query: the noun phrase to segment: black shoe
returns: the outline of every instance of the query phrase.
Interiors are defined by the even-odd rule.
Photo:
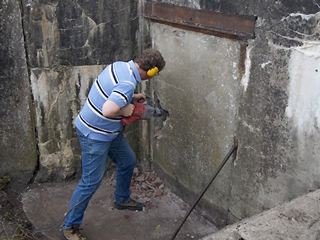
[[[131,199],[129,201],[125,203],[120,203],[122,204],[114,202],[114,207],[119,210],[123,210],[140,211],[144,211],[145,207],[145,204],[137,202]]]

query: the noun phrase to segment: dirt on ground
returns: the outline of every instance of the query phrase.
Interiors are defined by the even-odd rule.
[[[29,185],[28,180],[24,179],[20,179],[17,177],[10,177],[9,175],[5,175],[0,177],[0,239],[3,240],[42,240],[47,239],[40,233],[37,237],[32,231],[32,225],[24,213],[21,201],[22,197],[22,194]]]
[[[120,240],[141,240],[168,239],[176,228],[190,207],[177,196],[171,192],[154,171],[141,171],[136,167],[131,184],[131,197],[146,204],[146,212],[139,213],[125,210],[121,211],[113,209],[113,193],[116,185],[115,176],[115,169],[108,169],[108,173],[103,180],[99,189],[90,202],[83,221],[84,234],[91,239],[100,240],[116,239]],[[79,179],[64,182],[36,183],[28,184],[28,179],[13,179],[3,177],[3,183],[0,190],[0,240],[17,240],[28,239],[40,240],[61,239],[61,224],[73,191]],[[217,231],[216,227],[206,219],[194,211],[178,234],[177,240],[198,239],[210,233]]]

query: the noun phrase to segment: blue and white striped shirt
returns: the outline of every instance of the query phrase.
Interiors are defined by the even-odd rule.
[[[102,111],[103,104],[108,100],[115,102],[120,108],[122,108],[131,102],[136,86],[137,82],[141,83],[141,78],[137,68],[132,60],[128,62],[116,62],[105,68],[94,82],[91,88],[86,101],[81,111],[78,115],[75,121],[75,124],[79,131],[86,136],[92,139],[103,141],[112,141],[120,133],[123,127],[121,123],[121,117],[111,118],[104,117]]]

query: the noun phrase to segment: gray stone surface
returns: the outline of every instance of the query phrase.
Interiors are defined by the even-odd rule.
[[[84,98],[92,82],[98,75],[104,66],[116,60],[128,60],[137,54],[137,38],[139,25],[138,10],[138,1],[111,1],[107,0],[91,2],[85,1],[58,0],[50,1],[37,0],[33,1],[2,1],[0,3],[1,20],[0,24],[1,76],[1,119],[0,128],[2,149],[0,163],[0,175],[9,172],[11,176],[17,174],[21,171],[29,172],[31,178],[36,172],[35,181],[46,181],[66,179],[76,175],[80,163],[79,158],[80,152],[72,123],[74,118],[84,102]]]
[[[25,15],[24,20],[24,27],[28,52],[28,59],[30,67],[49,67],[62,65],[71,66],[106,64],[112,62],[117,59],[126,59],[131,55],[135,53],[137,48],[137,40],[136,36],[138,29],[139,19],[137,14],[138,1],[114,1],[110,0],[94,1],[95,2],[81,0],[77,1],[67,0],[57,0],[51,1],[38,0],[34,1],[22,1],[23,10]]]
[[[73,122],[84,103],[89,89],[94,80],[103,69],[104,66],[96,65],[94,66],[68,67],[63,67],[52,69],[42,69],[36,68],[31,70],[31,84],[33,92],[37,131],[38,135],[39,160],[40,168],[35,181],[62,180],[74,176],[79,169],[81,152]]]
[[[126,210],[122,211],[113,209],[113,196],[115,184],[112,175],[109,177],[105,177],[100,187],[91,200],[86,212],[82,226],[83,232],[89,239],[96,240],[123,240],[142,239],[147,240],[170,239],[177,227],[183,219],[189,206],[178,197],[165,188],[165,193],[156,198],[154,194],[148,198],[144,195],[138,194],[136,190],[131,191],[139,201],[147,203],[147,207],[146,212],[134,212]],[[77,181],[57,184],[42,184],[34,187],[24,193],[22,198],[23,208],[28,218],[33,225],[35,232],[39,230],[46,238],[54,240],[58,239],[61,235],[60,228],[60,223],[68,207],[69,201],[76,185]],[[211,233],[218,229],[195,211],[190,216],[178,234],[176,240],[198,239]]]
[[[143,122],[142,135],[139,154],[144,162],[154,162],[168,176],[186,199],[190,199],[201,190],[231,145],[234,135],[240,141],[236,159],[228,163],[203,199],[216,210],[214,215],[223,223],[234,222],[279,205],[320,187],[320,151],[319,74],[320,18],[318,1],[289,1],[285,0],[257,2],[253,0],[228,1],[159,1],[219,12],[257,16],[255,39],[242,43],[246,48],[245,62],[241,62],[238,42],[227,40],[154,24],[139,27],[138,9],[142,1],[117,1],[105,0],[97,1],[45,0],[9,1],[2,0],[0,4],[1,74],[1,150],[0,172],[27,171],[31,176],[33,169],[37,170],[36,180],[43,181],[67,178],[77,173],[80,153],[71,123],[76,113],[80,108],[81,99],[95,75],[89,69],[105,65],[115,60],[126,60],[135,56],[140,48],[151,45],[162,51],[167,63],[165,71],[142,89],[158,98],[162,107],[170,112],[169,119],[153,128]],[[238,66],[239,62],[246,67],[243,73]],[[140,130],[133,129],[129,134],[140,134]],[[80,87],[76,83],[85,83]]]
[[[226,13],[257,16],[255,31],[255,38],[242,43],[186,31],[157,23],[150,23],[152,45],[162,51],[168,64],[165,69],[151,85],[163,108],[169,111],[170,115],[163,125],[161,137],[153,138],[152,145],[153,160],[172,181],[186,201],[201,190],[232,144],[233,135],[240,141],[236,159],[229,162],[203,198],[221,214],[214,215],[225,224],[235,222],[274,207],[319,188],[320,184],[319,170],[320,138],[319,82],[320,10],[318,1],[259,1],[200,1],[192,7]],[[244,44],[245,53],[239,50],[239,44]],[[178,1],[180,5],[187,6],[192,4]],[[243,63],[244,69],[239,68]]]
[[[154,91],[162,107],[169,112],[169,116],[163,125],[161,138],[151,132],[151,138],[153,146],[153,158],[155,163],[161,166],[164,171],[190,192],[200,192],[203,184],[207,182],[233,143],[233,137],[236,125],[237,97],[239,78],[238,66],[239,62],[240,43],[230,40],[222,39],[217,37],[184,30],[160,24],[154,23],[152,27],[154,46],[162,52],[168,66],[161,74],[152,81]],[[220,196],[228,196],[231,190],[230,179],[230,165],[226,165],[223,173],[212,185],[212,191],[208,191],[205,197],[213,203],[219,202],[220,208],[228,209],[227,202],[222,200]],[[216,215],[216,219],[220,222],[221,216]]]
[[[73,124],[75,118],[83,105],[91,85],[94,80],[108,63],[118,60],[128,60],[137,52],[137,42],[136,35],[138,30],[137,1],[130,1],[130,5],[123,1],[100,1],[96,5],[86,1],[23,1],[21,5],[24,14],[23,23],[29,68],[31,85],[34,102],[37,137],[38,139],[39,159],[37,173],[34,180],[38,182],[68,179],[79,173],[80,163],[80,150]]]
[[[36,141],[34,129],[34,124],[32,102],[30,92],[29,77],[26,59],[26,54],[24,46],[24,41],[23,30],[21,24],[21,14],[19,1],[0,1],[0,79],[0,134],[1,138],[0,143],[1,148],[0,161],[0,176],[10,172],[11,175],[18,175],[22,172],[26,172],[30,179],[34,170],[36,169],[37,162]]]
[[[316,240],[320,239],[320,210],[319,206],[320,202],[320,190],[316,190],[316,191],[295,199],[288,203],[274,208],[229,226],[217,232],[200,239],[203,240],[271,240],[269,239],[278,240]]]

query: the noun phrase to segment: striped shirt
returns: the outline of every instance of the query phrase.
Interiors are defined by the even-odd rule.
[[[94,82],[91,88],[86,101],[82,109],[75,120],[75,124],[79,131],[86,136],[92,139],[103,141],[111,141],[122,131],[123,127],[121,123],[121,117],[113,118],[108,118],[103,116],[102,109],[104,103],[108,100],[112,101],[122,108],[131,102],[136,86],[137,82],[141,83],[141,78],[137,68],[132,60],[128,62],[116,62],[105,68]]]

